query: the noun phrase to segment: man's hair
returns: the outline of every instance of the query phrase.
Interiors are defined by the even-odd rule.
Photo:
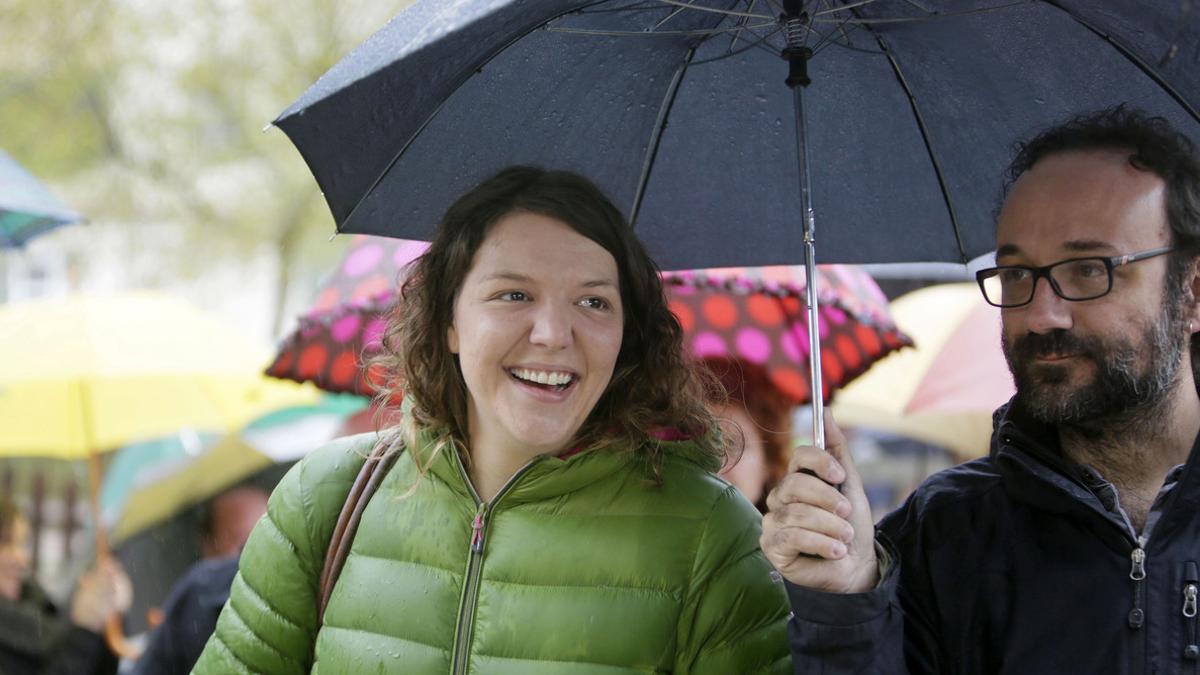
[[[645,456],[657,470],[661,458],[654,430],[670,426],[693,438],[710,456],[712,468],[720,467],[721,450],[709,436],[715,422],[704,404],[704,375],[692,369],[682,353],[682,328],[667,307],[658,270],[617,208],[588,180],[575,174],[523,166],[508,167],[459,198],[446,212],[426,253],[410,264],[395,307],[391,310],[380,353],[368,371],[384,402],[396,402],[401,390],[411,406],[401,423],[402,433],[410,444],[419,430],[439,430],[439,447],[448,442],[465,451],[468,438],[468,392],[456,357],[446,344],[455,301],[479,249],[495,224],[510,213],[529,213],[554,218],[604,248],[615,259],[624,314],[624,332],[612,379],[573,441],[576,447],[621,442]]]
[[[1174,129],[1166,119],[1123,104],[1115,107],[1080,115],[1044,131],[1025,143],[1018,144],[1016,154],[1008,169],[1003,192],[1005,196],[1018,178],[1046,156],[1070,151],[1106,150],[1129,151],[1128,162],[1137,169],[1154,173],[1165,181],[1166,214],[1173,246],[1177,249],[1169,258],[1166,280],[1170,300],[1176,300],[1187,274],[1200,256],[1200,161],[1193,143],[1187,136]],[[1190,351],[1193,371],[1200,383],[1200,334],[1192,334]]]

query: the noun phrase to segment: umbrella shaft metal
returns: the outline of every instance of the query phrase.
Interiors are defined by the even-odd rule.
[[[808,158],[803,96],[804,85],[793,87],[796,128],[797,147],[804,243],[804,258],[808,312],[808,328],[813,438],[814,446],[825,448],[823,416],[824,409],[819,321],[819,302],[817,290],[817,276],[815,246],[816,239],[814,210],[812,205],[810,171]]]

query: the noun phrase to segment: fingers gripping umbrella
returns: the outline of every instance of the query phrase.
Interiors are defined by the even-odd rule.
[[[992,248],[991,214],[1013,140],[1070,114],[1127,101],[1169,118],[1188,133],[1198,137],[1200,26],[1193,3],[1173,0],[674,0],[423,0],[412,6],[330,70],[276,120],[304,156],[325,195],[340,231],[424,239],[453,198],[508,164],[538,164],[577,171],[594,180],[625,212],[654,257],[666,269],[805,263],[815,273],[817,231],[824,262],[968,261]],[[812,360],[814,420],[821,424],[820,364]],[[810,329],[819,325],[816,284],[809,283]]]

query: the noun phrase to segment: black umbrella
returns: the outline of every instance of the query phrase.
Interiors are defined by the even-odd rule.
[[[276,120],[310,165],[341,231],[411,238],[426,238],[451,200],[504,166],[521,162],[574,170],[594,179],[625,212],[657,261],[667,269],[815,262],[814,210],[820,214],[822,262],[968,261],[992,248],[992,214],[1012,141],[1075,112],[1127,101],[1167,117],[1192,136],[1200,138],[1200,7],[1184,0],[426,0],[405,11],[329,71]],[[820,361],[813,358],[815,439],[821,441]]]

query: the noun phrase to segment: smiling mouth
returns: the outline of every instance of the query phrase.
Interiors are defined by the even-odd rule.
[[[577,379],[574,374],[562,371],[550,371],[519,368],[512,368],[508,370],[510,377],[522,384],[536,387],[552,391],[563,391],[570,387]]]

